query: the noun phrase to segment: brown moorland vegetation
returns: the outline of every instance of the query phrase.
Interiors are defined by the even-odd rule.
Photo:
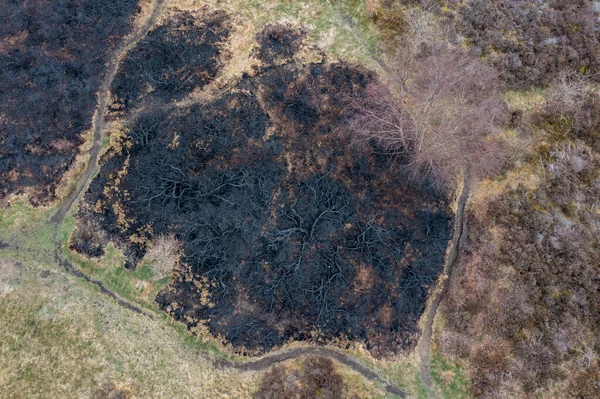
[[[289,369],[284,365],[275,366],[264,375],[259,389],[256,395],[259,399],[310,399],[314,398],[329,399],[338,399],[342,398],[344,383],[343,378],[336,371],[333,361],[327,358],[319,357],[310,357],[304,361],[301,366],[301,370]]]
[[[536,112],[531,123],[541,138],[526,168],[533,168],[535,175],[500,192],[494,190],[474,203],[470,217],[472,241],[464,253],[461,274],[453,285],[443,307],[447,322],[438,342],[446,356],[470,359],[472,392],[477,397],[532,397],[540,392],[559,397],[598,398],[600,341],[598,335],[600,328],[600,261],[598,256],[600,216],[597,202],[600,197],[600,156],[597,140],[600,111],[599,94],[588,89],[576,75],[561,75],[549,92],[549,101]],[[525,169],[515,172],[527,175]]]
[[[528,87],[532,85],[548,85],[563,71],[578,72],[599,79],[597,74],[600,63],[600,32],[597,28],[597,2],[582,0],[520,1],[510,0],[470,0],[462,2],[448,2],[454,11],[451,15],[460,33],[464,35],[475,54],[486,57],[500,72],[503,78],[513,87]]]

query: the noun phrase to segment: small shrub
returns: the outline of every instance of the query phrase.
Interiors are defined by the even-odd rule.
[[[562,72],[553,82],[549,88],[548,101],[540,111],[534,117],[534,122],[548,133],[551,140],[555,142],[564,139],[574,140],[580,139],[596,151],[600,150],[600,137],[598,133],[600,129],[600,92],[590,89],[590,80],[576,73]]]
[[[262,399],[292,399],[297,398],[298,390],[295,371],[288,374],[286,367],[283,365],[278,365],[266,372],[261,382],[260,388],[256,395],[257,398]]]
[[[342,397],[342,392],[344,385],[342,377],[336,372],[334,364],[331,359],[320,357],[315,358],[310,358],[305,361],[303,371],[301,376],[302,386],[300,393],[300,398],[305,399],[319,398],[326,399],[337,399]]]
[[[182,248],[181,244],[173,234],[164,235],[158,236],[153,240],[148,249],[144,259],[152,263],[152,271],[154,279],[159,280],[170,275],[179,264],[182,252]]]
[[[256,393],[256,397],[262,399],[313,399],[317,398],[326,399],[338,399],[342,397],[344,383],[342,378],[335,369],[335,365],[331,359],[321,357],[313,358],[311,357],[304,361],[299,376],[297,370],[289,370],[283,365],[275,366],[265,374],[258,392]]]
[[[373,9],[369,16],[378,29],[380,40],[384,45],[392,46],[404,32],[405,26],[406,25],[404,7],[398,2],[385,1],[373,8]]]
[[[131,390],[127,387],[120,386],[119,384],[113,383],[105,383],[99,388],[95,390],[92,394],[92,399],[132,399],[134,396]]]

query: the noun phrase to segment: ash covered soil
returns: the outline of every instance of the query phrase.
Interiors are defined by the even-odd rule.
[[[261,61],[250,76],[245,74],[234,86],[208,101],[192,102],[186,107],[165,106],[213,82],[230,57],[223,49],[232,28],[227,14],[208,11],[202,18],[182,12],[149,33],[125,59],[112,87],[111,117],[127,121],[126,136],[103,157],[100,173],[92,182],[78,213],[78,227],[70,239],[70,247],[91,257],[103,256],[105,243],[112,241],[126,253],[128,268],[136,268],[154,237],[172,233],[183,245],[182,263],[172,283],[156,296],[161,308],[191,328],[203,326],[242,353],[263,353],[290,340],[361,341],[375,356],[386,355],[415,346],[419,331],[417,324],[430,290],[442,268],[444,254],[452,231],[451,212],[447,199],[438,193],[406,184],[391,167],[392,160],[376,151],[358,152],[344,140],[344,98],[362,91],[374,75],[363,68],[331,60],[321,53],[320,62],[305,64],[294,58],[305,45],[301,31],[282,25],[269,26],[257,36],[256,58]]]

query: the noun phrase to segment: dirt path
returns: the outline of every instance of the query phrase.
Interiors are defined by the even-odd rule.
[[[59,227],[68,213],[87,188],[90,182],[99,170],[99,158],[105,125],[105,116],[110,88],[118,70],[119,63],[130,49],[149,32],[156,22],[165,0],[153,0],[151,10],[145,22],[138,28],[125,38],[121,46],[114,50],[108,61],[105,75],[98,93],[98,102],[93,119],[93,141],[87,166],[80,178],[75,189],[59,206],[55,214],[50,217],[49,223]],[[66,272],[97,286],[102,293],[112,298],[121,306],[137,313],[151,318],[155,318],[151,313],[121,298],[104,286],[102,282],[93,279],[81,272],[60,254],[61,246],[57,229],[55,256],[58,263],[64,268]]]
[[[454,232],[444,267],[442,286],[433,299],[427,313],[424,328],[418,349],[421,361],[421,367],[420,372],[422,381],[429,388],[430,396],[436,397],[432,390],[432,384],[430,372],[430,352],[433,324],[437,310],[441,302],[449,287],[454,267],[457,260],[460,246],[463,242],[466,222],[464,214],[470,191],[471,184],[471,180],[469,172],[465,172],[462,183],[462,189],[457,202],[457,208],[455,218]]]

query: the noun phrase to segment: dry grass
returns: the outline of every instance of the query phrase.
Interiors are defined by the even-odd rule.
[[[83,142],[79,147],[74,161],[69,168],[63,175],[55,190],[57,202],[69,196],[75,189],[79,178],[85,170],[89,157],[89,152],[92,146],[93,138],[92,130],[88,130],[81,135]]]
[[[216,370],[205,357],[197,354],[202,347],[179,326],[160,316],[153,320],[124,309],[100,293],[90,284],[66,274],[52,260],[51,251],[46,251],[42,243],[48,243],[54,232],[36,226],[49,212],[42,210],[33,210],[17,205],[11,211],[0,211],[1,241],[20,246],[18,251],[10,248],[0,250],[1,288],[0,302],[0,397],[90,397],[108,383],[130,391],[136,397],[190,397],[239,398],[250,397],[256,386],[256,376],[250,373],[241,374],[228,370]]]
[[[58,232],[64,241],[72,226],[65,226],[63,231],[57,231],[43,222],[53,209],[32,208],[24,201],[14,201],[10,209],[0,211],[0,240],[12,246],[0,250],[0,283],[2,287],[0,298],[0,397],[94,397],[107,383],[129,391],[136,397],[187,397],[242,398],[250,397],[256,386],[257,377],[251,373],[242,374],[229,370],[216,370],[206,358],[212,351],[199,356],[198,351],[207,352],[207,346],[199,344],[182,326],[159,314],[153,319],[126,310],[101,293],[92,285],[66,274],[53,260],[52,239]]]
[[[169,13],[178,10],[185,10],[194,11],[201,10],[208,6],[225,10],[235,15],[236,23],[239,29],[243,26],[251,26],[249,32],[258,32],[266,25],[270,23],[285,23],[307,28],[309,40],[313,43],[321,45],[322,49],[334,58],[340,57],[349,61],[365,63],[373,65],[371,55],[375,48],[375,41],[377,34],[374,24],[369,21],[367,4],[359,0],[346,0],[333,2],[326,0],[301,0],[297,1],[285,0],[213,0],[202,2],[195,0],[178,0],[168,2]],[[249,49],[245,47],[241,51],[245,52]]]
[[[0,394],[19,397],[76,397],[93,398],[106,392],[128,393],[134,397],[179,397],[250,398],[256,390],[262,373],[240,373],[236,371],[216,369],[206,358],[228,356],[218,350],[213,337],[190,335],[184,327],[158,311],[153,319],[128,311],[97,291],[95,287],[64,272],[53,260],[53,238],[58,234],[64,243],[75,224],[69,217],[59,231],[43,223],[53,210],[49,208],[32,208],[23,197],[20,201],[14,201],[10,209],[0,210],[0,240],[12,246],[0,250],[0,369]],[[123,269],[123,254],[109,244],[106,256],[98,261],[72,258],[82,270],[100,280],[119,295],[148,308],[154,297],[134,288],[137,283],[154,285],[145,266],[134,273]],[[346,367],[335,363],[345,382],[345,397],[378,398],[384,397],[382,389]],[[396,378],[396,372],[390,373],[390,367],[395,367],[395,361],[372,363],[365,350],[352,353],[384,374]],[[171,245],[165,245],[169,254]],[[302,345],[296,342],[289,347]],[[402,374],[403,365],[397,370]]]
[[[106,383],[115,381],[127,387],[138,397],[249,397],[254,388],[253,375],[240,375],[230,371],[214,369],[204,358],[196,356],[194,350],[182,340],[164,320],[151,320],[124,310],[96,293],[83,283],[62,275],[59,270],[40,263],[24,264],[22,279],[9,294],[1,298],[0,320],[4,326],[0,331],[3,344],[0,353],[0,384],[6,393],[18,393],[24,397],[64,397],[89,396],[91,392]]]

